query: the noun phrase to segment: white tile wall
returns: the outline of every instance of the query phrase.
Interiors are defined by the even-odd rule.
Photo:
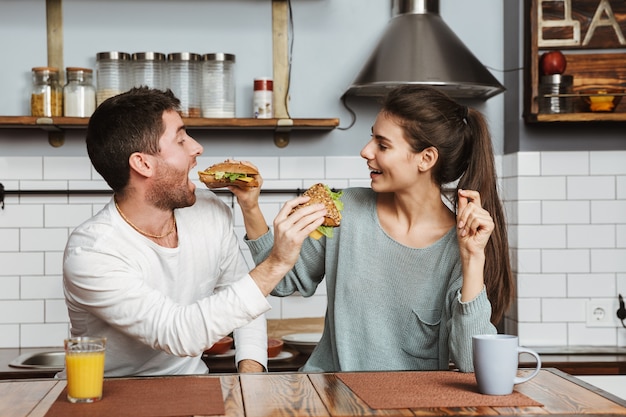
[[[541,175],[547,176],[564,175],[589,175],[589,155],[585,152],[544,152],[539,155],[541,170]],[[535,156],[538,154],[532,154]],[[534,175],[538,175],[536,172]]]
[[[537,224],[589,224],[591,216],[590,213],[591,209],[589,201],[535,201],[534,203],[541,205],[541,220]]]
[[[507,206],[513,206],[517,217],[517,224],[510,224],[511,240],[518,291],[518,315],[516,323],[521,343],[527,345],[609,345],[626,346],[626,328],[595,328],[586,326],[586,301],[592,298],[614,298],[619,293],[626,297],[626,199],[626,152],[593,152],[539,152],[511,154],[503,157],[505,184],[512,184],[512,192],[506,193]]]
[[[566,323],[535,323],[519,321],[517,330],[520,344],[527,346],[564,346],[568,345],[567,334],[567,327]]]
[[[531,297],[536,298],[547,297],[554,298],[559,297],[563,298],[567,296],[567,276],[564,274],[527,274],[518,272],[517,277],[517,294],[520,299]]]
[[[527,345],[582,345],[589,344],[626,346],[626,330],[619,328],[587,328],[585,321],[585,303],[590,297],[608,298],[626,294],[626,152],[525,152],[497,157],[500,168],[502,192],[510,228],[512,261],[517,280],[517,304],[507,321],[507,330],[519,334],[521,343]],[[72,229],[97,211],[109,200],[109,196],[59,195],[12,195],[5,198],[5,210],[0,210],[0,347],[58,346],[68,333],[67,316],[61,286],[61,260],[65,242]],[[254,162],[264,174],[264,189],[302,189],[319,180],[337,188],[369,185],[367,169],[361,157],[258,157],[243,154],[198,158],[198,170],[230,157]],[[48,157],[0,157],[0,180],[7,189],[107,190],[108,186],[90,165],[87,157]],[[312,317],[323,315],[326,307],[325,289],[322,284],[314,296],[306,298],[296,295],[283,298],[269,297],[272,308],[268,318]],[[262,196],[261,207],[268,222],[272,220],[284,202],[294,196],[287,193]],[[244,230],[240,211],[234,208],[237,235],[243,238]],[[241,243],[242,253],[251,268],[253,263],[246,246]],[[223,198],[230,205],[234,201],[228,197]]]
[[[626,176],[617,176],[616,181],[616,189],[617,197],[618,199],[622,199],[626,198]]]
[[[613,176],[587,176],[583,177],[577,176],[571,176],[567,178],[567,198],[570,200],[606,200],[615,198],[615,184],[616,178]]]
[[[625,152],[623,151],[619,152],[609,151],[598,151],[596,152],[591,152],[589,156],[590,164],[590,175],[626,175]]]
[[[604,274],[568,274],[567,281],[567,297],[598,298],[612,298],[617,292],[615,275],[610,273]]]

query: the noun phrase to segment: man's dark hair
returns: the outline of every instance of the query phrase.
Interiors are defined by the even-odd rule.
[[[127,185],[130,175],[129,158],[135,151],[153,155],[159,152],[159,139],[165,130],[162,117],[164,112],[169,110],[178,111],[180,107],[180,101],[169,89],[165,91],[143,87],[138,87],[108,99],[99,105],[91,117],[88,125],[86,139],[87,151],[94,168],[103,177],[114,192],[121,192]]]

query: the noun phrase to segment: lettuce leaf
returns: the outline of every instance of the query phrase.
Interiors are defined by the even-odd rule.
[[[319,226],[316,230],[318,231],[328,238],[332,238],[333,236],[333,231],[334,227],[328,226]]]
[[[218,180],[225,178],[232,182],[236,181],[239,178],[248,176],[245,174],[216,171],[214,174],[215,178]]]
[[[340,199],[342,195],[342,191],[335,192],[331,190],[327,185],[326,189],[331,197],[335,205],[340,212],[344,209],[344,204]],[[334,233],[334,227],[330,226],[319,226],[316,230],[318,231],[328,238],[332,238]]]

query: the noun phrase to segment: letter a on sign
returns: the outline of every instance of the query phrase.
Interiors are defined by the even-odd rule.
[[[586,45],[590,42],[597,27],[602,26],[609,26],[613,28],[620,44],[622,45],[626,45],[626,40],[616,19],[608,0],[601,0],[601,1],[594,15],[591,23],[583,41],[583,45]],[[603,18],[603,13],[606,14],[606,18]]]

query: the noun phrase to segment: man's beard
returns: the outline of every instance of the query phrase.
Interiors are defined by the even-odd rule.
[[[150,190],[147,193],[147,200],[159,209],[170,210],[187,207],[193,205],[196,200],[196,195],[188,188],[188,172],[183,170],[179,170],[159,159],[157,169],[157,175]]]

